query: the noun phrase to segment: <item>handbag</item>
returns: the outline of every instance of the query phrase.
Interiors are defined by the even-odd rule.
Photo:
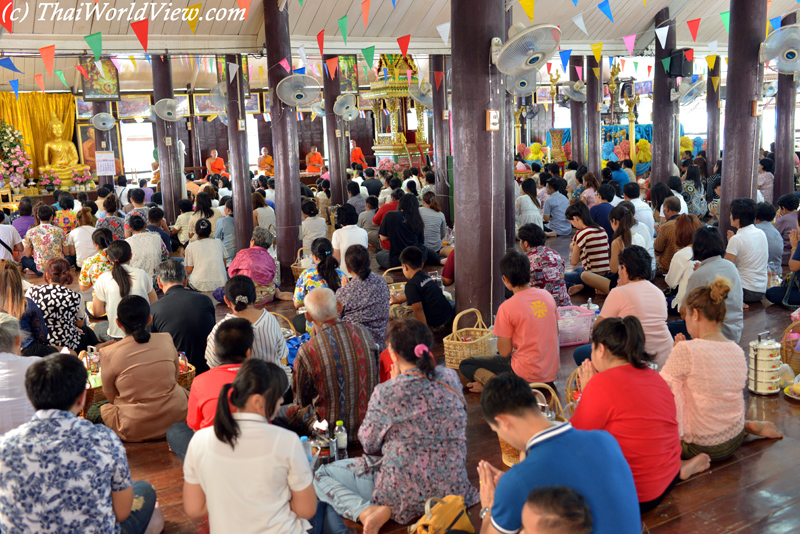
[[[785,291],[781,303],[784,308],[791,310],[797,310],[800,306],[800,305],[791,305],[789,302],[792,292],[796,289],[800,294],[800,280],[798,277],[796,272],[792,272],[791,274],[786,276],[782,281],[781,286]]]
[[[460,532],[474,534],[475,531],[464,503],[463,497],[459,495],[449,495],[442,499],[436,498],[429,499],[425,505],[425,513],[421,519],[408,528],[409,534],[442,534]]]

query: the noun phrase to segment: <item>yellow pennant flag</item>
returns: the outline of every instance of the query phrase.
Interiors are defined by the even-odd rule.
[[[263,87],[263,66],[261,66],[257,67],[259,68],[260,78],[261,84]]]
[[[534,18],[534,4],[535,0],[520,0],[520,4],[523,9],[528,16],[532,23]]]
[[[546,113],[547,112],[549,111],[548,104],[547,102],[544,102],[543,105],[545,109]]]
[[[311,114],[311,121],[313,122],[317,116],[313,111]]]
[[[135,70],[137,69],[135,57],[131,55],[130,54],[129,58]]]
[[[720,78],[719,76],[715,76],[711,78],[715,91],[718,91],[720,82]]]
[[[597,62],[599,64],[601,60],[602,54],[603,42],[599,42],[591,45],[591,48]]]
[[[600,77],[600,69],[597,67],[595,67],[592,69],[596,79],[599,79]]]
[[[706,59],[709,69],[710,70],[714,69],[717,57],[716,55],[710,55],[706,57]]]
[[[726,67],[728,64],[728,57],[723,58],[725,59]]]
[[[195,34],[196,28],[199,18],[200,11],[202,7],[202,2],[194,5],[184,8],[184,15],[189,26],[193,34]]]
[[[207,117],[207,122],[211,122],[212,121],[216,118],[217,118],[218,114],[214,114]]]

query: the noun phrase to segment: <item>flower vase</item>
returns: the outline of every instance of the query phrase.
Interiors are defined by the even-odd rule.
[[[86,189],[86,185],[82,184],[77,185],[78,191],[85,191]]]
[[[46,186],[45,184],[45,190],[49,193],[50,193],[54,192],[56,188],[55,185],[51,184],[47,184]]]

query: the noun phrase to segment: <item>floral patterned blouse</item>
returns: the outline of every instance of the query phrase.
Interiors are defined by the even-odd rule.
[[[348,284],[339,288],[336,293],[337,300],[343,307],[340,317],[345,322],[362,325],[370,331],[375,342],[379,347],[379,352],[385,349],[385,336],[389,318],[390,298],[389,290],[386,281],[375,273],[370,273],[366,280],[362,280],[359,276],[355,276]]]
[[[383,455],[378,467],[373,456],[365,456],[354,460],[357,475],[376,468],[377,473],[372,500],[375,504],[389,506],[392,510],[392,520],[404,524],[424,513],[426,499],[433,496],[462,495],[468,507],[478,502],[478,492],[469,482],[466,469],[466,432],[467,418],[461,384],[454,370],[439,366],[434,373],[434,380],[429,380],[417,371],[411,370],[376,386],[371,395],[366,415],[359,430],[359,439],[366,455]]]
[[[82,299],[78,293],[66,287],[55,284],[47,284],[30,287],[26,295],[33,300],[42,312],[44,320],[48,330],[47,341],[50,345],[65,346],[76,351],[81,341],[81,330],[77,327],[76,322],[81,315],[80,308]]]
[[[581,197],[581,195],[585,192],[586,188],[581,182],[580,184],[578,184],[573,193],[570,199],[572,201],[579,201]]]
[[[564,261],[560,254],[546,246],[539,246],[528,250],[527,255],[530,262],[531,276],[531,283],[532,287],[543,289],[552,294],[556,302],[557,306],[571,306],[571,300],[566,285],[564,277],[565,267]]]
[[[90,257],[85,260],[79,276],[79,284],[82,286],[93,286],[99,276],[105,272],[110,271],[113,266],[107,258],[105,250],[103,250]]]
[[[328,287],[328,285],[318,272],[316,265],[302,272],[298,279],[296,285],[293,298],[294,302],[297,306],[302,306],[306,295],[314,288]],[[340,269],[336,269],[337,274],[340,278],[340,284],[343,284],[346,278],[345,274]],[[312,323],[306,321],[307,332],[311,333],[312,328]]]
[[[67,234],[78,226],[76,214],[71,210],[58,210],[54,216],[53,223],[63,229],[66,234]]]
[[[124,230],[124,218],[113,216],[108,216],[97,220],[96,229],[107,228],[112,232],[114,240],[121,239],[125,239]]]
[[[44,264],[50,259],[56,257],[63,257],[63,248],[66,244],[67,237],[64,231],[60,228],[51,224],[42,223],[38,226],[29,229],[23,241],[24,247],[33,249],[33,257],[36,264],[37,270],[43,270]]]

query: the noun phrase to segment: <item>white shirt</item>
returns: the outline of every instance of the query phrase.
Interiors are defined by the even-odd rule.
[[[526,224],[532,223],[543,229],[543,219],[541,210],[537,208],[532,199],[526,194],[522,194],[515,199],[515,208],[516,224],[518,228]]]
[[[274,316],[264,309],[261,315],[252,325],[254,337],[251,357],[273,363],[283,368],[291,382],[291,369],[282,363],[282,359],[288,356],[289,350],[280,326]],[[205,353],[205,359],[210,368],[216,367],[224,363],[217,358],[215,339],[217,330],[222,323],[230,319],[236,318],[235,314],[229,313],[213,327],[207,338],[207,345]]]
[[[725,253],[736,256],[734,263],[739,272],[743,288],[757,293],[764,293],[767,287],[768,243],[765,233],[752,224],[738,230],[734,236],[730,239]]]
[[[25,377],[27,369],[41,358],[35,356],[24,357],[0,351],[0,436],[24,423],[28,422],[36,412],[27,395],[25,385]]]
[[[666,283],[672,288],[678,287],[678,292],[671,304],[674,309],[679,310],[685,297],[689,279],[694,270],[694,265],[699,262],[692,261],[693,254],[691,244],[681,249],[675,253],[670,263],[670,267],[665,279]]]
[[[9,224],[0,225],[0,239],[13,250],[15,245],[22,243],[22,240],[17,230]],[[0,260],[8,260],[13,261],[13,254],[5,247],[0,244]],[[9,220],[8,216],[5,220]]]
[[[67,245],[74,246],[76,254],[76,262],[79,267],[82,267],[85,260],[97,253],[92,239],[92,235],[95,230],[94,226],[81,226],[72,230],[67,237]]]
[[[106,313],[109,321],[108,334],[111,337],[120,339],[125,337],[125,333],[116,323],[118,306],[122,298],[119,287],[115,280],[113,279],[111,270],[100,275],[94,285],[95,295],[101,302],[105,303]],[[133,268],[128,265],[122,265],[130,276],[131,288],[129,295],[137,295],[143,297],[149,301],[148,296],[153,289],[153,284],[152,279],[148,273],[141,269]]]
[[[291,491],[303,491],[313,483],[313,476],[306,456],[297,434],[274,425],[269,425],[264,417],[248,413],[234,413],[233,417],[239,425],[240,435],[234,448],[216,438],[213,427],[202,429],[195,433],[190,442],[184,464],[184,479],[187,483],[200,485],[205,493],[209,516],[210,534],[305,534],[311,523],[298,517],[290,508]]]
[[[217,193],[219,198],[221,199],[225,197],[226,196],[232,196],[232,192],[229,188],[220,187]]]
[[[345,260],[345,255],[348,248],[352,245],[361,245],[368,248],[368,235],[366,231],[356,225],[348,225],[334,231],[332,235],[331,240],[334,249],[339,250],[340,254],[340,264],[344,266]]]
[[[274,202],[275,200],[275,190],[273,189],[267,189],[263,192],[265,192],[265,200],[270,200]]]
[[[652,208],[645,202],[639,198],[637,198],[630,201],[633,205],[636,211],[634,217],[636,221],[643,224],[648,228],[651,239],[652,240],[655,233],[655,223]]]
[[[387,187],[387,188],[381,190],[379,194],[378,201],[379,199],[379,206],[384,204],[388,201],[390,201],[392,190],[392,189]]]
[[[623,202],[624,199],[619,197],[615,195],[610,202],[610,204],[614,207],[616,207],[619,203]]]
[[[322,218],[318,216],[313,217],[307,217],[302,223],[302,235],[303,247],[310,248],[315,239],[321,237],[326,237],[328,228],[326,221]]]
[[[203,292],[213,291],[225,285],[228,279],[228,274],[226,268],[227,253],[221,240],[209,237],[189,243],[184,252],[186,267],[193,267],[192,273],[188,275],[188,282],[193,289]]]
[[[671,190],[674,196],[675,196],[679,199],[681,208],[680,209],[679,215],[688,214],[688,207],[681,193]],[[660,211],[660,216],[664,219],[663,204]]]
[[[123,206],[129,203],[129,194],[133,186],[121,186],[117,185],[115,188],[115,194],[118,199],[120,204]]]
[[[651,231],[648,226],[640,222],[636,222],[631,228],[632,233],[642,237],[644,241],[644,245],[640,245],[647,250],[652,260],[651,263],[651,268],[655,272],[656,264],[654,249],[654,238]]]
[[[403,187],[402,185],[403,190],[408,190],[408,183],[412,181],[416,183],[417,190],[417,194],[420,194],[421,188],[422,187],[420,181],[417,177],[413,176],[412,177],[407,179],[403,182]]]
[[[567,170],[564,174],[564,178],[567,182],[567,186],[574,190],[575,190],[577,186],[577,182],[576,178],[577,170]]]
[[[265,229],[269,229],[270,224],[274,226],[274,229],[270,230],[274,232],[277,228],[276,220],[276,216],[274,211],[272,207],[267,206],[265,207],[258,208],[255,210],[257,216],[258,226]]]

